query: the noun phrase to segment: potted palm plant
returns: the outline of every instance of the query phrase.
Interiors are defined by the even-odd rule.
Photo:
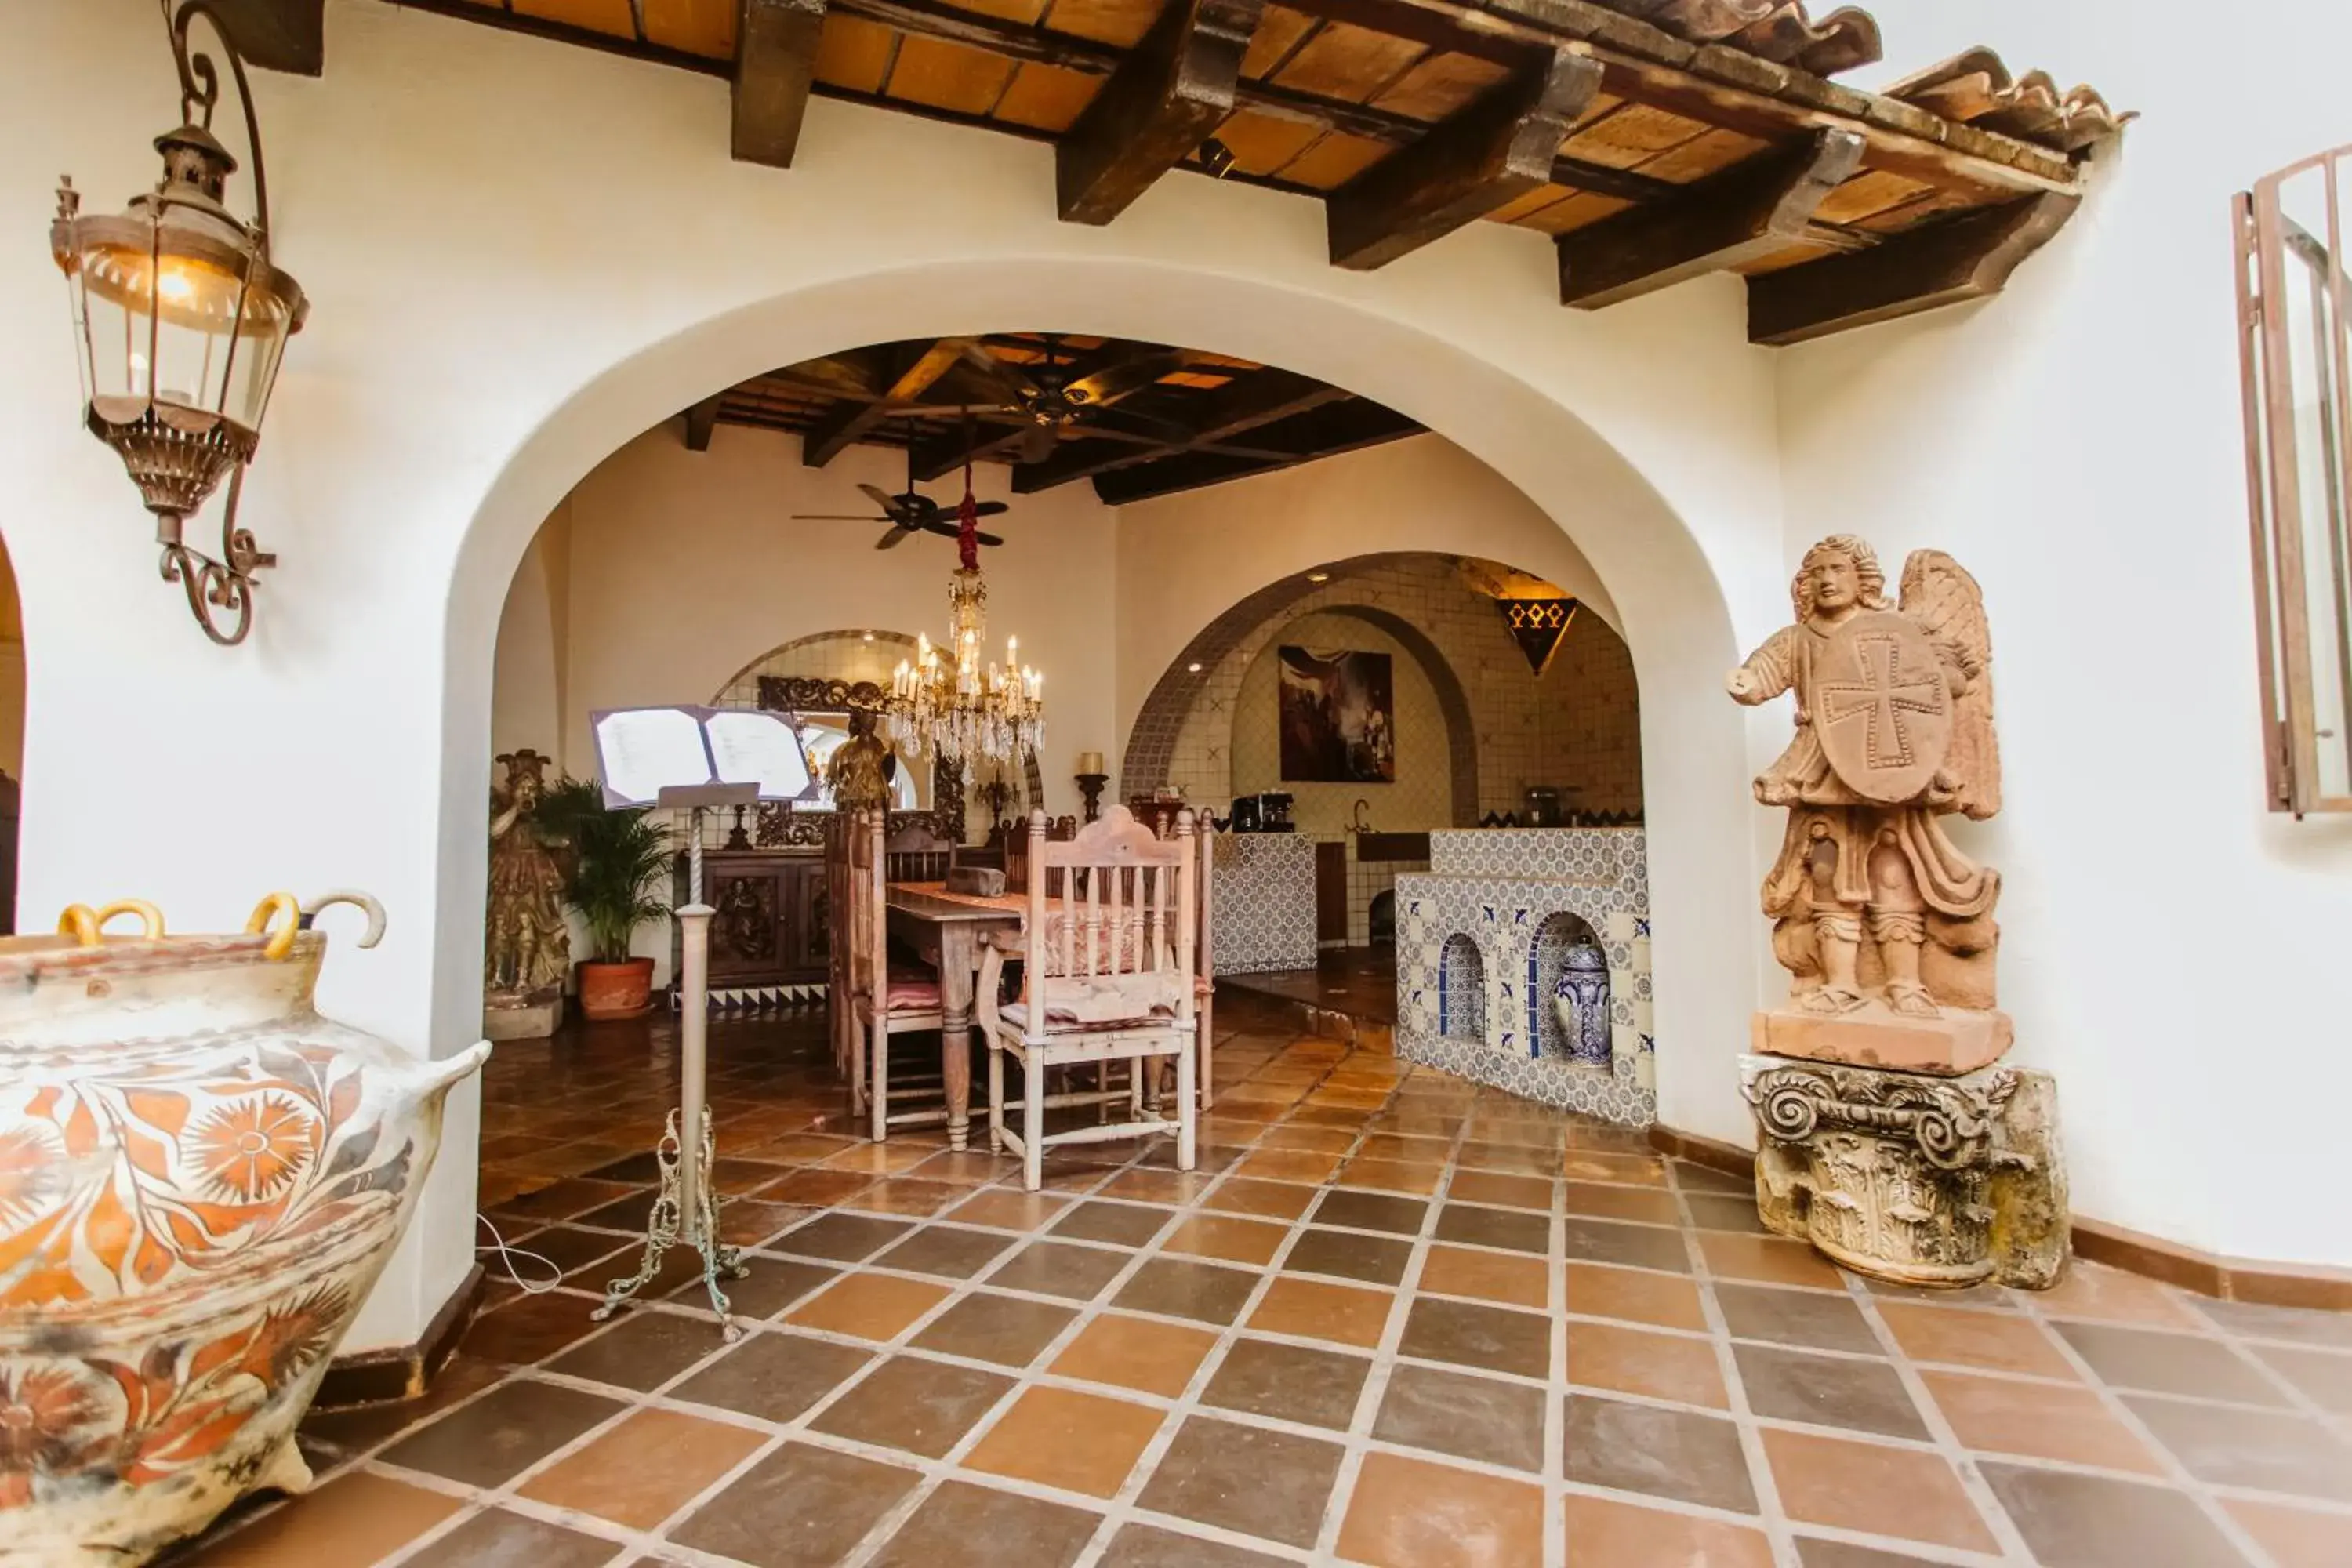
[[[585,924],[591,956],[577,966],[581,1012],[592,1021],[639,1016],[650,1009],[654,959],[631,957],[630,945],[635,929],[667,914],[667,903],[657,889],[670,870],[672,853],[667,830],[646,807],[583,811],[572,824],[577,862],[569,895]]]

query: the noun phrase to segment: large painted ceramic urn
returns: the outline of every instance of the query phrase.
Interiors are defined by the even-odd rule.
[[[328,943],[289,896],[266,900],[248,935],[166,937],[152,906],[68,910],[58,937],[0,940],[0,1561],[56,1568],[141,1563],[257,1487],[300,1490],[310,1479],[292,1437],[339,1342],[388,1259],[437,1149],[445,1096],[486,1058],[488,1044],[429,1063],[317,1014],[312,996]],[[100,940],[99,927],[123,910],[146,920],[143,938]],[[363,895],[334,894],[368,914],[367,947],[382,933],[383,910]]]

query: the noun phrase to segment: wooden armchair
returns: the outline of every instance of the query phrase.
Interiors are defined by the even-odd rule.
[[[955,861],[958,846],[919,823],[912,823],[887,835],[885,852],[887,882],[943,882]]]
[[[1160,840],[1119,805],[1066,842],[1049,842],[1043,811],[1031,816],[1026,858],[1028,870],[1020,999],[1000,1006],[997,997],[1005,953],[992,945],[983,959],[976,994],[980,1022],[988,1045],[991,1142],[1023,1156],[1024,1185],[1034,1191],[1042,1184],[1042,1152],[1051,1145],[1175,1133],[1181,1170],[1195,1168],[1196,963],[1198,859],[1190,812],[1180,815],[1172,839]],[[1044,1077],[1052,1067],[1129,1061],[1129,1119],[1045,1133],[1044,1113],[1054,1103],[1100,1103],[1100,1092],[1048,1098]],[[1157,1058],[1175,1058],[1174,1119],[1144,1106],[1144,1078]],[[1005,1126],[1004,1060],[1009,1056],[1023,1071],[1020,1132]],[[1058,880],[1063,892],[1051,897],[1046,889]]]
[[[903,1111],[892,1110],[892,1100],[931,1100],[940,1090],[935,1081],[890,1085],[888,1043],[892,1035],[944,1028],[944,1014],[938,979],[893,972],[888,957],[887,897],[888,876],[884,813],[866,808],[848,814],[845,822],[848,1000],[852,1081],[866,1085],[865,1100],[875,1141],[886,1141],[889,1129],[945,1120],[945,1102]]]

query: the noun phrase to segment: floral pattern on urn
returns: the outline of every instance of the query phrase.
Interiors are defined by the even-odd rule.
[[[281,893],[266,901],[247,935],[165,938],[152,905],[68,910],[58,937],[0,939],[0,1559],[61,1567],[142,1563],[254,1489],[304,1489],[310,1479],[293,1436],[341,1339],[389,1258],[438,1148],[445,1098],[489,1052],[486,1042],[443,1061],[421,1061],[383,1041],[320,1016],[311,1000],[327,946],[309,920],[326,902],[359,903],[369,914],[368,947],[383,931],[383,910],[363,894],[332,894],[303,909]],[[118,910],[143,916],[145,940],[100,940],[98,928]]]

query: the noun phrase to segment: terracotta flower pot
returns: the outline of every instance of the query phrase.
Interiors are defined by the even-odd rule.
[[[578,965],[578,987],[582,1014],[590,1020],[607,1021],[637,1017],[650,1011],[654,959],[647,957],[615,962],[584,961]]]
[[[489,1053],[486,1042],[443,1062],[425,1061],[317,1015],[312,998],[327,938],[295,927],[301,910],[284,894],[264,901],[249,935],[166,938],[152,905],[68,910],[60,936],[0,940],[0,1538],[10,1559],[64,1568],[142,1563],[256,1488],[302,1490],[310,1478],[292,1437],[339,1342],[389,1258],[437,1150],[445,1095]],[[98,928],[110,913],[142,916],[148,939],[100,941]],[[335,894],[369,911],[368,947],[382,931],[382,909],[363,895]]]

